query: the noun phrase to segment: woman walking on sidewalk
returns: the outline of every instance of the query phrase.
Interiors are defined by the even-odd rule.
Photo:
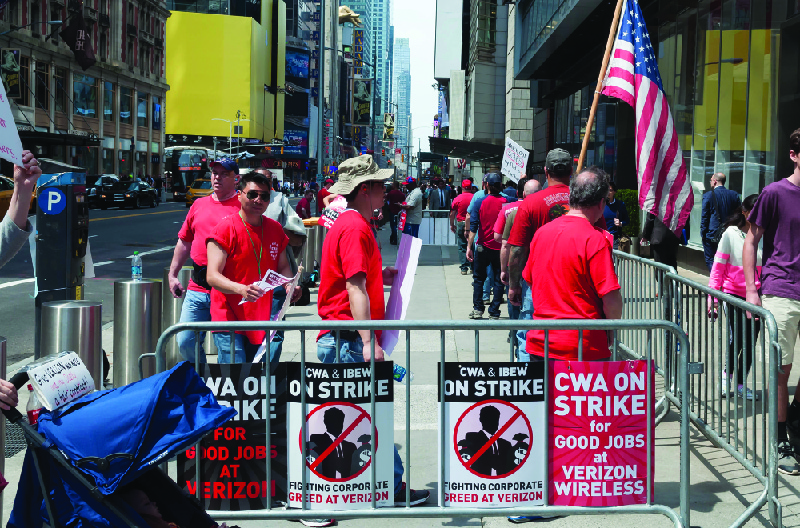
[[[752,194],[745,199],[740,210],[733,213],[725,224],[726,228],[719,243],[709,278],[709,287],[745,300],[746,288],[742,259],[745,236],[750,228],[748,218],[759,194]],[[732,394],[731,380],[735,371],[737,375],[737,396],[750,400],[760,398],[750,389],[744,390],[743,384],[752,364],[755,344],[759,334],[761,324],[759,319],[751,320],[742,316],[745,311],[726,302],[724,306],[728,325],[728,351],[727,368],[723,370],[720,390],[723,398]],[[718,299],[708,296],[708,315],[714,320],[717,315]],[[758,265],[755,279],[758,287],[761,269]],[[759,248],[757,262],[761,263],[761,252]],[[739,324],[734,323],[738,318]]]

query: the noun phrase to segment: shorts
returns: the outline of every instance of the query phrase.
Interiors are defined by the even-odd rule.
[[[781,365],[789,365],[793,363],[794,350],[800,330],[800,301],[793,299],[780,297],[772,295],[764,295],[762,298],[762,306],[767,310],[771,312],[776,322],[778,332],[777,341],[781,348]]]

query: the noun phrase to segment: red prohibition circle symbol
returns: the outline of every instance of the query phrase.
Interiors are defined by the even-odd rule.
[[[455,426],[453,436],[453,448],[461,464],[471,473],[481,478],[496,479],[504,478],[511,475],[524,465],[530,454],[530,448],[533,435],[531,426],[524,412],[516,406],[503,400],[489,399],[474,404],[461,414]],[[459,434],[465,418],[478,408],[478,407],[493,406],[495,411],[487,412],[484,419],[488,422],[495,422],[481,425],[482,430],[468,433],[459,442]],[[513,444],[503,437],[512,426],[518,429],[520,419],[524,425],[522,436],[527,436],[527,445],[516,435],[517,444]],[[502,414],[497,407],[511,411],[512,415],[501,423],[500,418]],[[484,430],[486,426],[493,430],[490,437]],[[491,474],[494,469],[495,475]]]
[[[318,477],[329,482],[347,482],[361,475],[370,465],[377,450],[379,432],[375,428],[375,441],[373,446],[369,439],[363,439],[364,433],[359,439],[361,447],[346,439],[358,429],[363,430],[364,422],[370,432],[371,421],[367,412],[359,406],[346,402],[330,402],[319,406],[309,413],[306,419],[306,431],[309,436],[305,464]],[[313,416],[320,412],[324,414],[322,419],[325,424],[325,432],[312,432],[309,426]],[[298,435],[299,447],[302,454],[302,429]],[[347,413],[341,409],[351,409],[356,412]],[[349,413],[351,420],[346,421]]]

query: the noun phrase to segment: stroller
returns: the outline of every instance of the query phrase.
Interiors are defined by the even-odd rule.
[[[136,489],[146,492],[157,505],[163,518],[183,528],[210,528],[216,525],[195,498],[185,493],[158,466],[236,415],[235,409],[220,406],[189,363],[183,361],[168,371],[116,389],[91,393],[52,412],[41,411],[37,432],[15,408],[3,412],[10,421],[21,426],[29,445],[24,462],[8,528],[40,528],[45,521],[51,528],[94,527],[110,528],[125,527],[148,528],[148,522],[114,492]],[[19,389],[28,381],[28,374],[23,371],[10,380]]]

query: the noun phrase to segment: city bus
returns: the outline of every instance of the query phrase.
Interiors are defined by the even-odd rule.
[[[165,172],[167,188],[173,193],[173,200],[184,200],[187,191],[195,179],[209,177],[208,156],[212,150],[194,146],[176,146],[165,148]]]

